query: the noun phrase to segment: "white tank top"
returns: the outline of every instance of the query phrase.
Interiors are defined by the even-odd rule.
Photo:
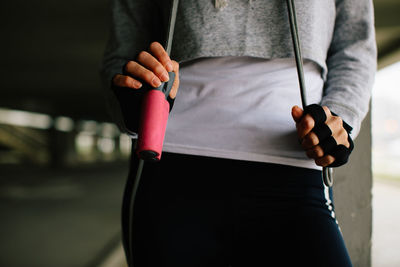
[[[216,58],[203,58],[181,64],[180,75],[180,88],[172,111],[169,118],[164,144],[164,151],[177,153],[281,164],[314,169],[322,169],[312,160],[307,158],[298,141],[295,125],[291,115],[291,108],[295,105],[301,106],[300,94],[296,67],[294,59],[266,59],[250,57],[220,57]],[[320,68],[314,62],[305,60],[304,64],[307,104],[320,103],[323,90],[323,81]]]

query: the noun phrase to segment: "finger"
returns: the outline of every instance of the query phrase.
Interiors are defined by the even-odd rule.
[[[346,130],[344,129],[343,125],[343,121],[340,117],[331,115],[330,118],[329,116],[326,123],[331,130],[332,131],[332,135],[338,144],[346,145],[347,149],[350,145],[348,141],[348,134]]]
[[[297,106],[293,106],[292,109],[291,113],[294,121],[297,123],[299,123],[303,114],[304,113],[302,109],[296,105]]]
[[[326,106],[322,106],[322,107],[324,110],[327,117],[328,118],[331,116],[333,116],[331,113],[330,109]]]
[[[318,138],[319,142],[321,142],[326,139],[330,137],[332,134],[332,132],[328,125],[324,123],[323,123],[315,126],[312,131]]]
[[[319,142],[320,142],[318,137],[315,133],[311,131],[310,133],[305,136],[302,140],[301,144],[303,149],[307,150],[310,149],[319,144]]]
[[[309,134],[314,127],[315,123],[315,122],[311,115],[310,114],[306,114],[297,125],[297,130],[299,138],[302,139],[308,134]]]
[[[331,164],[335,161],[335,158],[334,157],[330,155],[325,155],[327,156],[324,156],[315,160],[315,163],[319,166],[326,167]]]
[[[343,129],[343,123],[341,118],[337,116],[330,116],[329,118],[328,116],[326,123],[334,134],[336,132],[339,131],[342,127]]]
[[[160,81],[165,82],[169,80],[169,76],[167,71],[164,67],[154,56],[149,53],[145,51],[141,51],[143,52],[140,52],[137,58],[138,63],[139,63],[149,70],[153,72],[160,80]]]
[[[145,82],[154,87],[158,87],[162,84],[160,80],[154,73],[138,63],[134,61],[130,61],[126,64],[125,69],[125,71],[133,76],[134,78],[139,79]]]
[[[326,113],[322,106],[321,106],[317,104],[313,104],[306,106],[304,109],[306,114],[309,114],[314,120],[316,125],[320,124],[325,122],[327,118]]]
[[[142,87],[142,83],[135,79],[129,76],[118,74],[114,76],[113,81],[113,85],[120,87],[126,87],[136,89],[138,89]]]
[[[171,89],[169,96],[173,99],[176,97],[179,87],[180,80],[179,79],[179,63],[175,61],[172,61],[173,67],[173,71],[175,74],[175,78],[174,83]]]
[[[350,147],[350,144],[348,140],[348,135],[347,131],[343,128],[342,128],[333,135],[338,145],[343,145],[348,148]]]
[[[307,158],[308,157],[312,159],[316,159],[320,158],[324,156],[324,152],[322,148],[320,146],[316,146],[306,151]]]
[[[172,62],[170,58],[164,48],[161,44],[157,42],[152,42],[149,48],[150,53],[163,65],[168,72],[170,72],[174,70],[174,67]]]

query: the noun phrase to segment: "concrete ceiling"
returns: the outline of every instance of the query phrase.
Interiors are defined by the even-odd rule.
[[[33,111],[56,115],[60,115],[104,121],[109,120],[104,103],[98,71],[99,63],[108,33],[107,15],[109,3],[105,0],[88,0],[84,1],[74,0],[65,1],[43,0],[10,0],[3,3],[0,12],[1,38],[0,47],[2,54],[0,64],[0,107],[6,107]],[[379,66],[383,67],[400,60],[400,0],[375,0],[377,42],[379,50]]]

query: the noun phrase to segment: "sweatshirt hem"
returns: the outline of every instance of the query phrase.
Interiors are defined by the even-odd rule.
[[[278,156],[265,154],[261,154],[252,152],[238,151],[233,151],[220,149],[204,148],[171,144],[165,143],[163,151],[166,152],[184,154],[191,155],[212,157],[229,159],[250,161],[259,162],[272,163],[291,166],[312,169],[318,170],[322,170],[322,167],[316,165],[315,162],[309,159],[303,159],[284,156]]]

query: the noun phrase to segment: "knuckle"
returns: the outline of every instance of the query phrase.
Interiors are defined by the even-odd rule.
[[[172,62],[174,70],[179,70],[179,66],[180,67],[178,62],[174,60],[172,60]]]
[[[309,129],[313,128],[314,126],[314,121],[311,116],[306,116],[304,120],[304,126]]]
[[[134,77],[140,77],[142,71],[141,64],[135,61],[130,61],[126,66],[126,72],[129,73],[129,76]]]
[[[339,130],[338,134],[338,138],[337,138],[339,142],[337,143],[340,144],[346,144],[348,138],[348,134],[346,130],[343,128]]]
[[[311,134],[309,136],[310,141],[311,145],[315,145],[314,146],[318,144],[319,143],[319,139],[317,135],[313,132],[311,132]]]
[[[320,166],[324,166],[322,164],[322,159],[318,158],[316,159],[315,160],[316,165]]]
[[[316,146],[314,149],[314,152],[316,156],[317,157],[319,158],[324,156],[324,153],[321,147],[320,146]]]
[[[347,138],[347,134],[348,135],[346,130],[342,127],[338,132],[339,136],[344,137],[342,138]]]
[[[121,81],[121,77],[119,77],[123,75],[117,75],[119,74],[115,75],[112,81],[114,85],[119,86],[120,86]]]
[[[155,76],[152,72],[148,71],[147,71],[143,74],[143,78],[146,82],[151,83],[155,77]]]
[[[326,106],[322,106],[323,110],[324,110],[326,115],[328,116],[326,117],[332,116],[330,109]]]
[[[162,65],[158,64],[154,67],[153,72],[157,74],[157,75],[161,75],[167,71],[165,69]]]
[[[327,156],[324,157],[318,158],[315,160],[315,163],[320,166],[324,167],[330,164],[328,164]]]
[[[336,125],[340,127],[343,125],[343,119],[342,121],[341,117],[335,116],[331,119],[333,119],[333,121],[335,124]]]
[[[121,85],[126,87],[130,84],[129,82],[129,78],[126,76],[124,76],[120,78],[120,83]]]
[[[132,79],[128,76],[123,75],[119,75],[114,78],[114,85],[121,87],[132,87]]]
[[[325,166],[327,166],[331,164],[335,161],[335,158],[333,156],[329,155],[327,155],[325,161]]]

